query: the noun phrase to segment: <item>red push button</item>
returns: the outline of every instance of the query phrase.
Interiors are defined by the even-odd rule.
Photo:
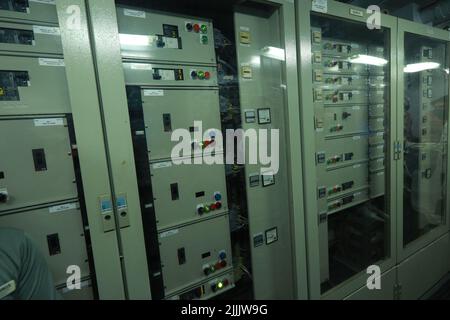
[[[206,71],[204,74],[204,78],[208,80],[209,79],[210,79],[211,74],[209,73],[211,72]]]
[[[199,24],[194,24],[193,28],[194,32],[198,33],[200,31],[200,27]]]

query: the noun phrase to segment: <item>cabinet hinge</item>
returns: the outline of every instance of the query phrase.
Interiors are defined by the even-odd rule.
[[[401,159],[402,147],[402,143],[401,145],[400,141],[395,141],[394,144],[394,150],[393,152],[394,156],[394,160],[399,160]]]

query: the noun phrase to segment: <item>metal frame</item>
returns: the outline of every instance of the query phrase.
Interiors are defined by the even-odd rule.
[[[311,77],[312,73],[311,62],[311,23],[310,16],[312,12],[312,2],[308,0],[298,0],[296,9],[297,17],[297,41],[299,48],[299,73],[301,96],[301,116],[303,129],[301,136],[303,148],[303,171],[311,173],[315,172],[315,145],[311,141],[314,134],[314,125],[312,120],[314,116],[312,91],[313,92]],[[311,299],[341,299],[361,288],[366,284],[367,276],[363,271],[322,295],[320,287],[319,235],[318,211],[316,201],[316,178],[315,174],[304,175],[306,223],[307,234],[309,294]],[[389,181],[390,193],[385,195],[389,197],[390,231],[390,257],[379,264],[383,274],[396,265],[396,223],[395,214],[397,194],[396,175],[396,164],[393,158],[393,147],[396,140],[397,99],[397,88],[394,82],[397,69],[396,59],[397,53],[396,47],[397,19],[391,16],[381,14],[381,26],[390,29],[390,130],[388,154],[390,173],[385,177],[390,177]],[[357,22],[366,23],[368,15],[364,9],[333,1],[328,1],[328,13],[324,13],[325,16],[349,20]],[[362,13],[361,17],[350,14],[350,8]]]
[[[404,142],[404,95],[404,74],[403,70],[404,64],[404,36],[406,32],[431,38],[440,40],[447,41],[447,46],[448,54],[450,51],[450,32],[425,25],[401,19],[398,19],[398,57],[397,69],[398,89],[398,100],[397,129],[398,141]],[[396,212],[397,210],[397,246],[398,264],[402,261],[439,238],[444,234],[450,230],[450,197],[447,195],[446,204],[446,224],[433,229],[426,234],[413,241],[404,248],[403,244],[403,178],[404,174],[403,161],[397,162],[398,184],[398,198]],[[447,179],[446,183],[448,195],[448,188],[450,185],[450,162],[447,158]],[[450,142],[450,131],[448,130],[447,142]],[[449,93],[450,91],[450,83],[449,85]]]
[[[56,3],[60,23],[67,77],[80,162],[85,194],[85,198],[96,273],[96,277],[100,299],[124,299],[125,297],[117,234],[113,232],[104,232],[100,207],[100,197],[105,196],[111,198],[111,188],[104,132],[102,128],[102,118],[95,74],[95,68],[89,35],[87,11],[83,0],[60,0]],[[74,17],[79,23],[70,23]]]
[[[296,23],[295,6],[292,0],[272,0],[264,2],[280,6],[281,22],[281,39],[284,43],[285,49],[285,70],[286,92],[285,96],[286,100],[286,134],[288,138],[287,145],[288,176],[290,208],[290,212],[292,224],[292,247],[294,278],[295,279],[294,288],[295,299],[308,299],[307,276],[306,243],[305,217],[303,193],[304,193],[303,186],[302,153],[301,142],[298,138],[298,134],[301,130],[300,111],[298,107],[299,103],[299,78],[297,72],[297,42],[295,30],[293,27]]]

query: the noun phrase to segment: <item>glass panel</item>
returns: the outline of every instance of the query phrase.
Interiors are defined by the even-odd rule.
[[[389,140],[389,56],[389,31],[385,29],[369,31],[364,24],[312,14],[312,29],[313,91],[315,118],[316,168],[317,184],[317,200],[320,218],[320,257],[322,293],[339,284],[371,265],[389,257],[390,236],[390,220],[387,193],[389,172],[386,147]]]
[[[405,47],[404,86],[405,90],[404,139],[404,183],[403,242],[405,246],[414,240],[419,238],[434,228],[445,223],[445,216],[447,149],[448,90],[448,72],[447,47],[445,42],[409,33],[405,33]]]

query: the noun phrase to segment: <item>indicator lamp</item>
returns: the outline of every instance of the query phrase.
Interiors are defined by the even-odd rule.
[[[204,75],[205,79],[210,79],[210,72],[205,72]]]
[[[208,42],[208,37],[205,35],[204,34],[201,38],[201,42],[204,44],[207,44]]]
[[[195,70],[191,72],[191,77],[192,79],[196,79],[198,75],[196,71]]]
[[[203,24],[201,27],[201,29],[202,33],[206,33],[208,29],[207,30],[207,26]]]
[[[198,33],[200,30],[200,26],[198,24],[194,24],[193,28],[194,32]]]
[[[223,282],[218,282],[217,287],[218,289],[222,289],[224,286]]]
[[[218,209],[221,209],[222,205],[221,202],[216,202],[215,206],[217,210]]]
[[[191,23],[186,23],[186,30],[190,32],[192,31],[193,27]]]
[[[225,251],[221,251],[219,254],[219,258],[222,260],[226,259],[227,256]]]
[[[214,198],[216,201],[220,201],[222,199],[222,195],[218,192],[214,194]]]
[[[198,74],[197,72],[198,76],[199,79],[204,79],[205,75],[206,74],[202,71],[198,71]]]
[[[204,207],[204,212],[208,213],[209,211],[210,213],[210,208],[207,206]]]

